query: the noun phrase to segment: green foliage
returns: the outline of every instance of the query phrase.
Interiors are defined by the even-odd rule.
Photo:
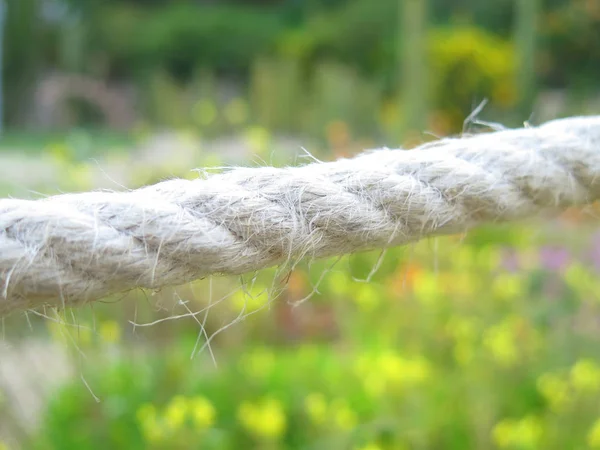
[[[357,1],[348,2],[337,8],[310,17],[305,26],[290,33],[280,45],[280,50],[284,56],[297,58],[306,66],[323,59],[332,59],[373,75],[383,70],[393,68],[396,57],[396,48],[395,39],[398,16],[397,0],[381,0],[375,8],[371,2]]]
[[[328,144],[339,147],[331,138],[333,126],[339,125],[355,138],[371,138],[386,135],[389,144],[397,141],[401,116],[386,106],[396,98],[386,94],[385,82],[376,81],[349,65],[333,61],[323,61],[312,66],[311,72],[307,74],[296,59],[262,58],[253,62],[247,93],[241,93],[240,98],[249,105],[249,121],[272,130],[292,132],[329,140]],[[432,69],[428,81],[428,101],[433,108],[436,132],[447,133],[460,131],[463,119],[471,112],[475,102],[488,98],[495,111],[507,110],[515,104],[514,50],[512,45],[475,27],[453,27],[445,29],[434,29],[427,37],[427,58]],[[210,76],[206,72],[201,76],[195,74],[190,84],[182,85],[164,72],[155,72],[146,86],[144,97],[148,116],[158,125],[176,128],[197,127],[204,133],[217,134],[225,129],[222,115],[227,106],[215,94],[215,82],[206,82]],[[207,113],[208,103],[214,108],[214,121],[198,120],[198,114]],[[402,104],[402,114],[412,114],[412,104]]]
[[[600,448],[600,338],[596,330],[600,309],[600,242],[582,223],[575,234],[547,224],[482,227],[466,235],[427,240],[406,248],[389,249],[380,266],[378,251],[353,255],[337,261],[318,261],[300,265],[290,274],[277,274],[272,269],[244,278],[243,290],[238,279],[216,277],[178,288],[175,298],[165,289],[150,296],[134,292],[120,303],[111,301],[64,314],[60,320],[35,321],[31,327],[8,321],[8,339],[12,329],[41,334],[48,328],[47,339],[73,352],[74,377],[54,393],[41,418],[40,427],[22,447],[40,450],[99,449],[235,449],[242,448],[295,449],[527,449]],[[90,162],[90,156],[132,143],[120,137],[78,131],[65,136],[6,136],[5,145],[21,148],[42,147],[64,175],[49,187],[50,191],[92,189],[91,169],[107,162]],[[122,182],[131,187],[178,175],[197,177],[188,168],[225,165],[203,149],[199,159],[180,161],[178,147],[190,142],[190,135],[163,144],[168,156],[158,163],[114,151],[112,156],[130,177]],[[323,91],[332,91],[323,121],[348,113],[341,92],[351,91],[356,102],[361,88],[351,83],[357,75],[331,64],[322,79]],[[264,159],[275,153],[268,128],[247,127],[246,142]],[[205,323],[203,313],[195,316],[212,339],[211,346],[196,354],[206,337],[192,316],[132,329],[129,319],[141,324],[204,309],[210,301],[213,306]],[[198,122],[206,124],[217,110],[202,102],[194,108]],[[341,120],[352,122],[352,116],[344,116],[329,128],[344,131]],[[233,107],[223,108],[224,117],[244,103],[238,98]],[[207,89],[212,80],[200,77],[198,90]],[[246,317],[220,333],[221,328],[240,317]],[[289,305],[307,298],[298,308]],[[325,161],[333,156],[316,154]],[[143,148],[142,136],[135,147]]]
[[[551,239],[524,227],[494,227],[481,229],[463,241],[453,237],[437,239],[435,254],[429,241],[410,249],[393,249],[370,282],[364,283],[379,257],[369,252],[343,259],[331,272],[324,272],[332,262],[316,262],[311,269],[298,269],[289,280],[289,292],[267,311],[252,316],[227,331],[233,336],[212,343],[219,367],[212,366],[206,350],[190,362],[198,327],[181,322],[165,330],[156,324],[151,352],[133,348],[133,340],[119,348],[121,327],[100,315],[97,321],[102,349],[89,345],[89,331],[77,343],[89,357],[81,373],[101,400],[99,404],[79,380],[59,391],[49,406],[38,437],[29,447],[40,450],[81,448],[174,449],[194,448],[219,449],[257,448],[368,449],[554,449],[600,447],[600,349],[594,321],[600,311],[596,271],[583,250],[598,247],[578,237],[560,239],[570,249],[553,246]],[[235,294],[226,307],[237,313],[246,300],[247,312],[257,311],[269,301],[264,291],[272,274],[261,274],[247,294]],[[286,302],[302,299],[319,283],[319,294],[295,311],[298,317],[309,314],[304,326],[282,317]],[[67,325],[49,325],[56,337],[68,332]],[[296,328],[295,342],[284,338],[292,326]],[[212,285],[217,295],[228,283]],[[196,292],[206,292],[206,284],[196,286]],[[319,314],[308,313],[319,304]]]
[[[597,86],[600,69],[600,7],[599,2],[576,0],[556,7],[545,12],[541,21],[541,34],[544,46],[544,50],[540,64],[547,83],[560,86],[570,83],[578,87]]]
[[[452,123],[452,129],[456,129],[475,107],[475,103],[487,98],[498,108],[507,108],[513,105],[516,99],[515,90],[515,53],[512,45],[501,39],[476,27],[455,27],[435,30],[430,34],[431,81],[434,105],[447,114]]]
[[[19,125],[27,111],[25,106],[32,93],[35,81],[40,69],[42,49],[37,43],[41,41],[44,34],[36,10],[38,4],[37,0],[13,0],[6,3],[6,20],[4,26],[4,39],[8,45],[4,45],[3,52],[3,67],[9,67],[11,70],[4,70],[4,84],[3,88],[6,100],[5,108],[8,112],[7,117],[8,123]]]
[[[528,38],[513,46],[515,25],[515,0],[482,1],[476,0],[429,0],[429,27],[433,41],[429,55],[413,46],[411,40],[402,37],[413,17],[403,23],[400,0],[349,0],[297,2],[221,2],[208,5],[191,1],[129,1],[65,0],[70,12],[60,19],[45,20],[40,0],[10,0],[6,29],[5,90],[9,125],[31,121],[30,100],[38,76],[49,70],[79,71],[110,81],[116,80],[131,83],[139,92],[145,119],[169,126],[190,122],[188,96],[200,70],[224,81],[249,86],[256,122],[285,131],[315,133],[312,99],[324,72],[334,67],[358,80],[366,97],[379,98],[380,106],[350,123],[366,123],[357,133],[377,138],[383,130],[396,143],[399,125],[414,115],[426,92],[430,95],[428,125],[416,125],[438,133],[455,132],[476,104],[485,98],[492,99],[493,115],[514,108],[525,95],[515,93],[516,66],[507,52],[523,54]],[[596,1],[545,0],[540,4],[538,57],[522,57],[530,63],[518,65],[521,83],[532,87],[520,91],[535,91],[534,79],[543,83],[539,88],[576,86],[584,95],[595,87],[600,58],[599,13]],[[406,75],[413,72],[399,70],[403,63],[415,68],[418,54],[431,62],[430,78]],[[179,111],[169,120],[152,106],[155,94],[174,97],[166,101]],[[397,110],[382,128],[367,122],[393,104]],[[408,78],[429,82],[432,88],[401,88]],[[450,43],[460,46],[460,54],[450,48]],[[413,100],[399,92],[413,92]],[[523,109],[531,110],[529,99]],[[414,58],[407,58],[412,47]],[[218,109],[222,106],[211,99]]]
[[[483,2],[478,0],[429,0],[431,5],[430,8],[433,20],[436,25],[459,24],[466,22],[474,24],[487,31],[509,38],[513,30],[513,21],[515,10],[515,0],[501,0],[487,1]],[[565,3],[569,0],[558,0],[560,2]]]
[[[188,79],[198,67],[209,67],[215,70],[236,73],[248,71],[252,60],[272,50],[275,42],[282,31],[283,25],[279,16],[273,13],[260,12],[249,8],[225,6],[208,6],[201,8],[192,4],[184,3],[168,7],[149,9],[127,7],[107,8],[103,11],[99,25],[99,43],[105,47],[109,57],[113,58],[117,64],[146,72],[159,69],[166,70],[173,76],[182,79]]]

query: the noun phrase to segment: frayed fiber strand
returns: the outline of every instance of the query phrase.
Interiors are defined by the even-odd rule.
[[[38,200],[0,199],[0,315],[47,305],[76,306],[135,288],[157,289],[168,285],[178,285],[213,274],[242,274],[277,265],[290,265],[304,258],[319,258],[405,244],[430,236],[459,233],[483,223],[515,220],[596,201],[600,198],[600,116],[556,120],[537,127],[501,131],[460,138],[446,138],[409,151],[384,149],[366,152],[354,158],[287,168],[236,168],[193,181],[176,179],[125,192],[96,192],[61,195]]]

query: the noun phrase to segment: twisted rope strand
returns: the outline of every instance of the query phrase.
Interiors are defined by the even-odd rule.
[[[600,116],[557,120],[535,128],[508,130],[468,137],[443,139],[410,151],[384,149],[363,153],[355,158],[288,168],[239,168],[192,181],[177,179],[126,192],[96,192],[62,195],[39,200],[0,199],[0,315],[47,304],[73,306],[138,287],[153,289],[180,284],[214,274],[242,274],[306,257],[318,258],[404,244],[429,236],[463,232],[480,223],[513,220],[533,216],[541,212],[590,203],[600,198]]]

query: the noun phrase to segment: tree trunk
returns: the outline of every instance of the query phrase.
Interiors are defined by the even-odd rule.
[[[537,35],[538,19],[540,12],[540,0],[516,0],[515,38],[517,53],[517,78],[518,110],[523,120],[529,119],[533,113],[533,107],[537,93],[536,72]]]
[[[414,133],[423,131],[426,126],[428,101],[427,92],[428,67],[427,60],[427,0],[400,0],[400,37],[401,48],[400,57],[401,81],[401,100],[400,109],[403,120],[402,129],[404,139]]]

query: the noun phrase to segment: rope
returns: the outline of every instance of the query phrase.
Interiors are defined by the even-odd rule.
[[[125,192],[96,192],[61,195],[38,200],[0,199],[0,315],[45,305],[74,306],[138,287],[154,289],[184,283],[213,274],[240,274],[282,264],[292,264],[303,258],[318,258],[409,243],[428,236],[459,233],[481,223],[515,220],[596,201],[600,196],[600,116],[557,120],[538,127],[501,131],[467,137],[442,139],[410,151],[382,149],[364,153],[354,158],[287,168],[236,168],[193,181],[176,179]]]

